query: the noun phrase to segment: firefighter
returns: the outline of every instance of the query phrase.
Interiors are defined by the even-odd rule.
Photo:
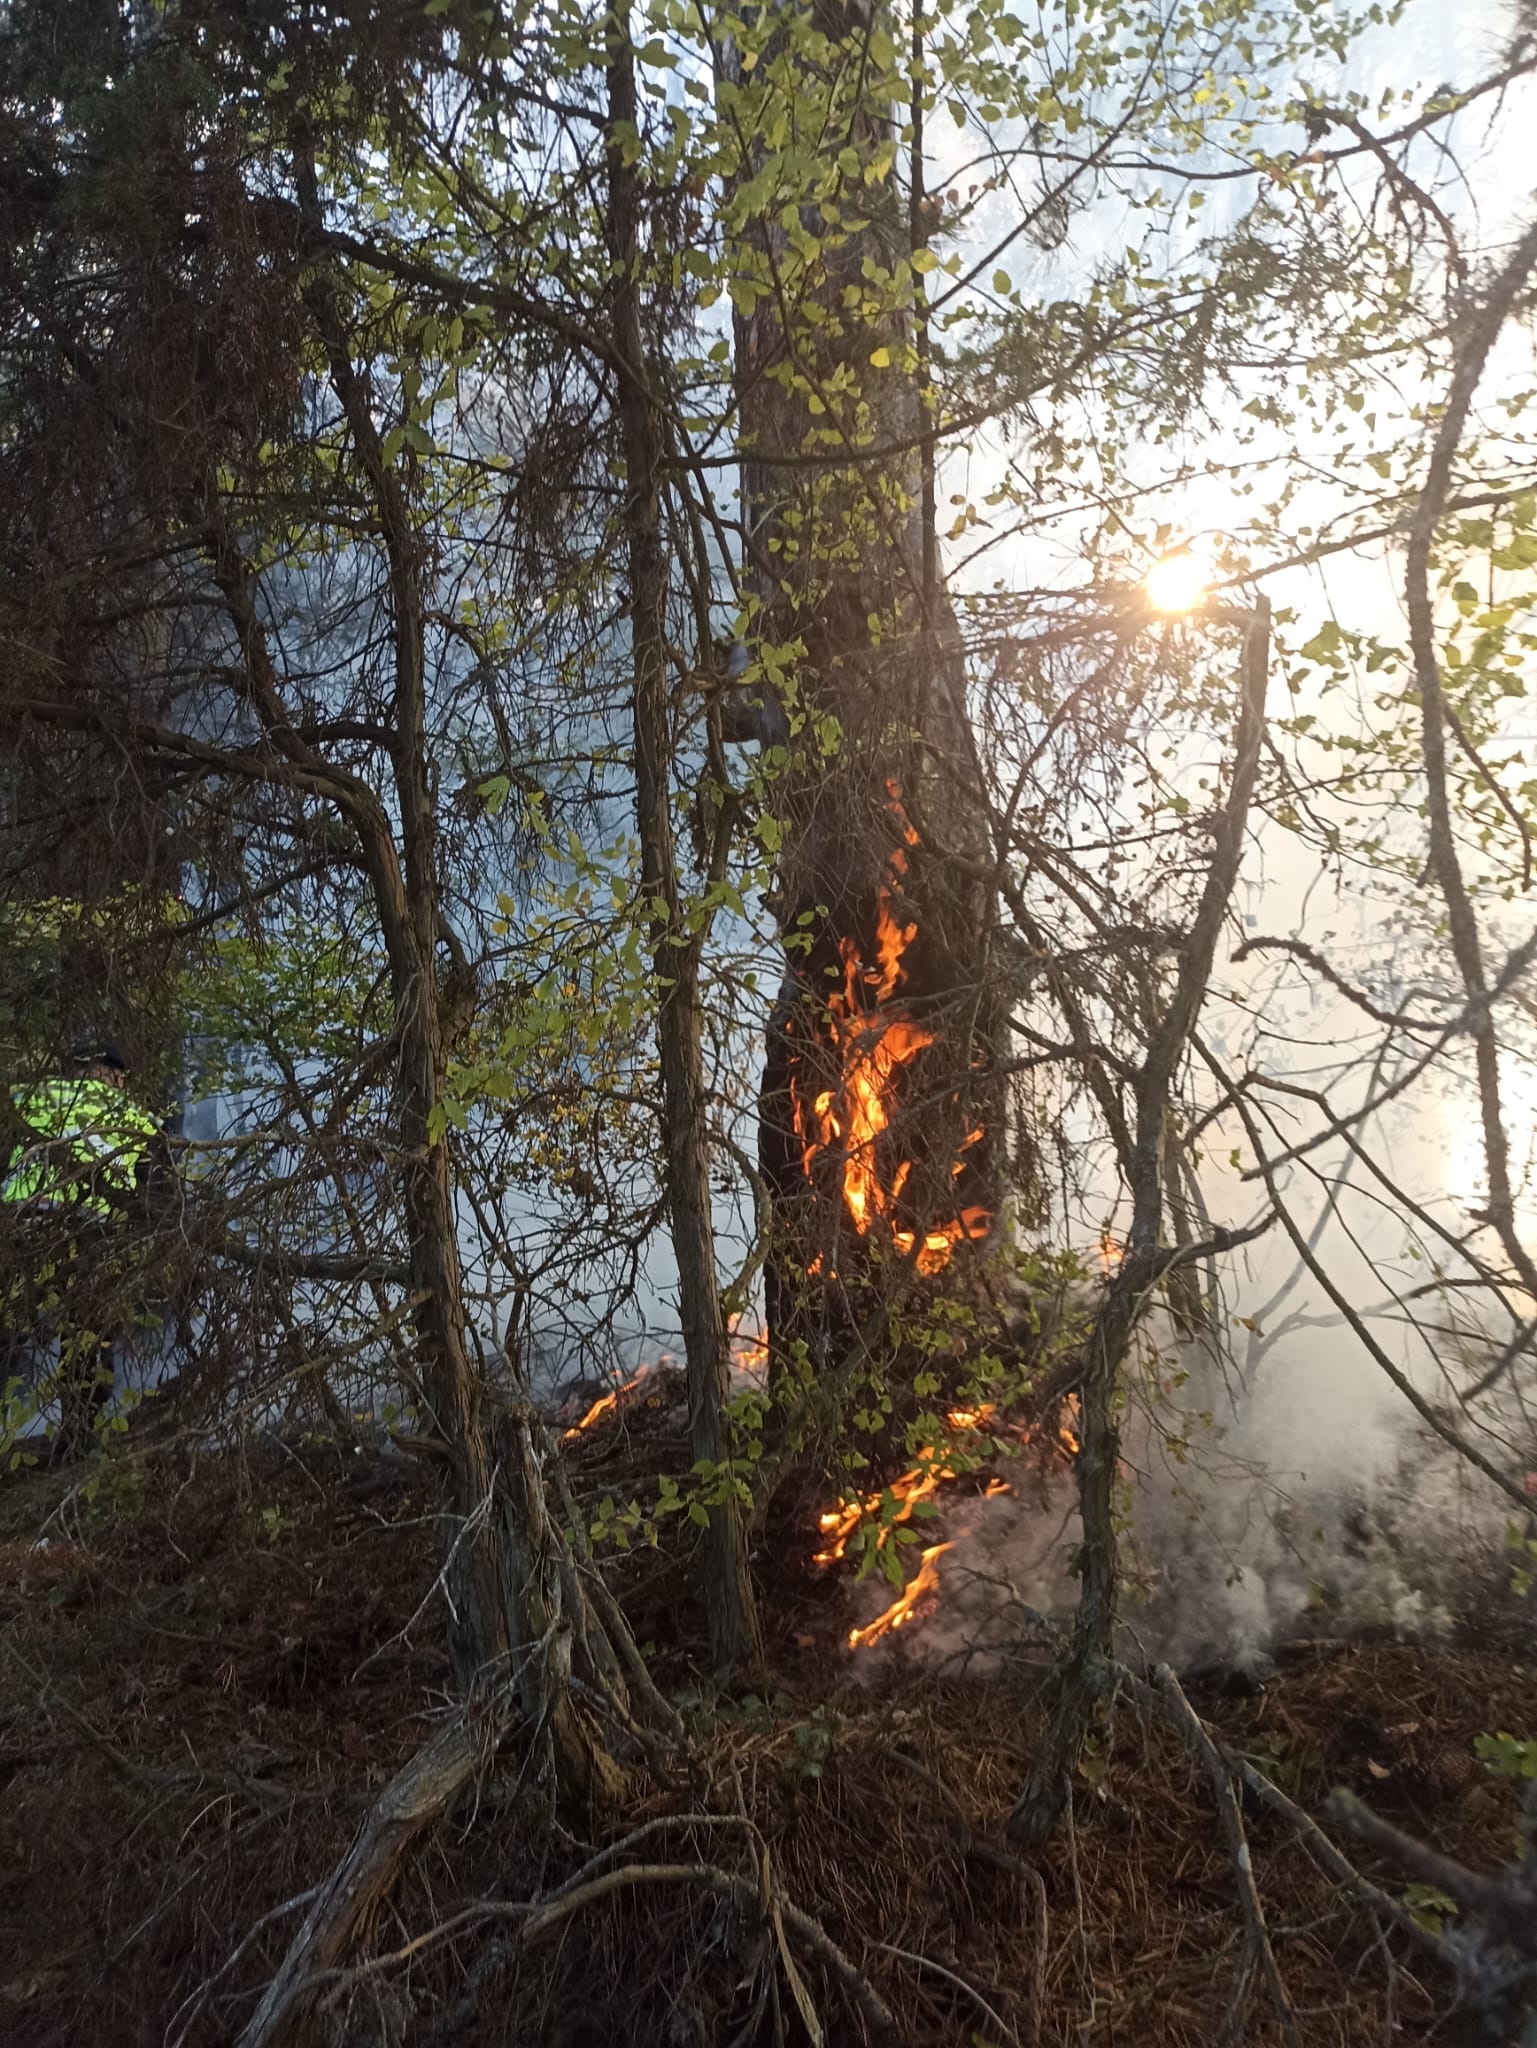
[[[128,1065],[115,1044],[90,1042],[74,1047],[70,1071],[12,1098],[23,1129],[20,1146],[0,1187],[0,1226],[6,1247],[7,1323],[30,1336],[41,1320],[51,1322],[60,1349],[55,1384],[60,1406],[55,1453],[66,1458],[89,1448],[95,1420],[110,1401],[114,1384],[114,1346],[125,1316],[125,1228],[139,1207],[160,1136],[156,1122],[127,1094]]]

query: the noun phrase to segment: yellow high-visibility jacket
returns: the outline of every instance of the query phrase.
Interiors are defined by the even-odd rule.
[[[92,1078],[58,1078],[13,1098],[17,1111],[33,1136],[14,1160],[0,1190],[0,1202],[31,1207],[71,1207],[107,1216],[120,1210],[135,1191],[140,1164],[159,1131],[153,1119],[120,1088]]]

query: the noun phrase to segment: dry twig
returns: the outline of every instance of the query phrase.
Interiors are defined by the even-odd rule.
[[[983,1995],[966,1978],[934,1958],[878,1940],[871,1945],[882,1951],[916,1966],[930,1970],[967,1994],[985,2016],[1015,2048],[1020,2048],[1019,2037]]]
[[[521,1939],[528,1945],[542,1938],[570,1914],[615,1891],[641,1884],[696,1884],[730,1898],[750,1912],[762,1909],[760,1885],[707,1864],[687,1865],[631,1865],[605,1873],[573,1893],[568,1891],[535,1914],[524,1926]],[[776,1905],[785,1927],[802,1947],[834,1975],[877,2036],[890,2037],[896,2033],[895,2019],[863,1973],[850,1961],[812,1917],[787,1902]]]
[[[1254,1873],[1252,1859],[1232,1781],[1231,1767],[1190,1703],[1171,1668],[1161,1663],[1154,1669],[1153,1684],[1185,1742],[1204,1767],[1212,1787],[1235,1874],[1245,1930],[1232,2007],[1224,2038],[1236,2041],[1242,2028],[1256,1967],[1263,1974],[1289,2039],[1296,2039],[1296,2015],[1274,1957]]]

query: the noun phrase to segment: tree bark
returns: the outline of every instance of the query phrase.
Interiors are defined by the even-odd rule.
[[[589,1716],[577,1711],[567,1684],[579,1615],[562,1615],[558,1572],[566,1550],[546,1512],[542,1480],[526,1427],[509,1439],[499,1459],[491,1392],[470,1354],[451,1160],[442,1108],[450,1047],[444,1022],[450,1011],[436,966],[444,918],[426,679],[422,552],[400,476],[386,459],[366,384],[352,362],[344,325],[329,281],[323,274],[310,289],[310,307],[327,354],[331,383],[349,423],[361,469],[374,495],[388,570],[393,629],[392,756],[400,830],[399,853],[382,804],[361,802],[353,812],[388,958],[395,1020],[402,1193],[424,1387],[449,1468],[451,1503],[458,1525],[444,1568],[455,1679],[464,1694],[510,1668],[532,1726],[550,1737],[559,1792],[581,1804],[615,1796],[623,1779]],[[321,219],[314,163],[302,137],[294,153],[301,208],[312,221]],[[284,718],[278,732],[295,748],[303,747]]]
[[[412,1846],[430,1826],[442,1817],[491,1761],[509,1726],[513,1695],[505,1688],[477,1698],[459,1712],[394,1776],[364,1820],[346,1856],[321,1887],[258,2006],[239,2037],[237,2048],[275,2048],[293,2036],[313,2001],[316,1975],[338,1964],[367,1915],[388,1895]]]
[[[782,1225],[767,1267],[769,1320],[776,1348],[816,1326],[828,1275],[849,1282],[870,1256],[912,1255],[936,1232],[977,1236],[999,1209],[1001,1009],[988,967],[993,911],[982,775],[967,711],[961,636],[937,566],[932,469],[938,403],[930,385],[920,282],[910,263],[924,229],[920,164],[904,209],[894,171],[850,181],[833,224],[821,208],[815,256],[793,243],[777,205],[736,220],[733,262],[753,303],[734,322],[747,585],[756,639],[792,676],[787,710],[802,722],[774,797],[785,827],[775,886],[787,971],[770,1030],[760,1101],[760,1156]],[[896,145],[891,107],[864,83],[872,39],[891,25],[883,6],[822,1],[812,23],[828,43],[813,47],[791,11],[750,72],[730,46],[716,52],[721,113],[743,138],[742,180],[763,166],[762,134],[775,120],[821,122],[829,158],[850,147],[863,167],[885,163]],[[809,1106],[847,1090],[850,1038],[873,1041],[883,1019],[896,1013],[915,1023],[926,1042],[890,1072],[890,1120],[868,1144],[869,1167],[889,1195],[880,1232],[864,1228],[843,1187],[853,1121],[841,1117],[841,1145],[810,1146]],[[856,1013],[852,1031],[829,1028],[829,995]],[[864,312],[872,274],[888,280],[879,312]],[[896,929],[901,972],[883,975]]]
[[[678,1274],[693,1457],[716,1473],[704,1536],[704,1587],[712,1654],[718,1671],[759,1659],[761,1649],[748,1564],[743,1512],[731,1471],[729,1336],[718,1283],[711,1188],[707,1096],[703,1065],[700,957],[705,925],[692,928],[680,885],[671,815],[671,769],[666,644],[667,583],[660,482],[663,442],[655,395],[648,373],[638,271],[641,197],[634,164],[626,159],[623,136],[637,127],[637,103],[628,12],[617,8],[608,16],[608,240],[613,269],[611,308],[615,346],[620,359],[619,412],[627,480],[623,516],[628,556],[637,824],[641,847],[643,896],[652,907],[650,923],[656,986],[666,1189]]]

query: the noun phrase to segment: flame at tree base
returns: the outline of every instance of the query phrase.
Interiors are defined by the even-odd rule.
[[[958,1538],[922,1550],[918,1573],[894,1602],[871,1622],[848,1631],[850,1649],[866,1647],[905,1627],[938,1604],[941,1588],[937,1559],[957,1547]],[[875,1536],[875,1550],[882,1550],[894,1532],[909,1520],[920,1503],[931,1500],[942,1485],[961,1476],[947,1462],[934,1463],[936,1447],[926,1445],[919,1454],[923,1462],[898,1477],[886,1491],[897,1504]],[[824,1570],[843,1559],[849,1539],[860,1523],[880,1511],[886,1493],[850,1497],[819,1517],[819,1529],[828,1542],[812,1561]],[[1048,1444],[1055,1460],[1064,1469],[1081,1446],[1070,1420],[1059,1418],[1055,1433],[1048,1439],[1038,1427],[1016,1431],[1020,1451]],[[996,1407],[989,1403],[973,1409],[952,1409],[945,1418],[951,1429],[961,1432],[979,1429],[995,1421]],[[1014,1494],[1014,1488],[1000,1476],[989,1477],[980,1498],[990,1500]],[[1076,1420],[1077,1399],[1070,1394],[1062,1407]]]

